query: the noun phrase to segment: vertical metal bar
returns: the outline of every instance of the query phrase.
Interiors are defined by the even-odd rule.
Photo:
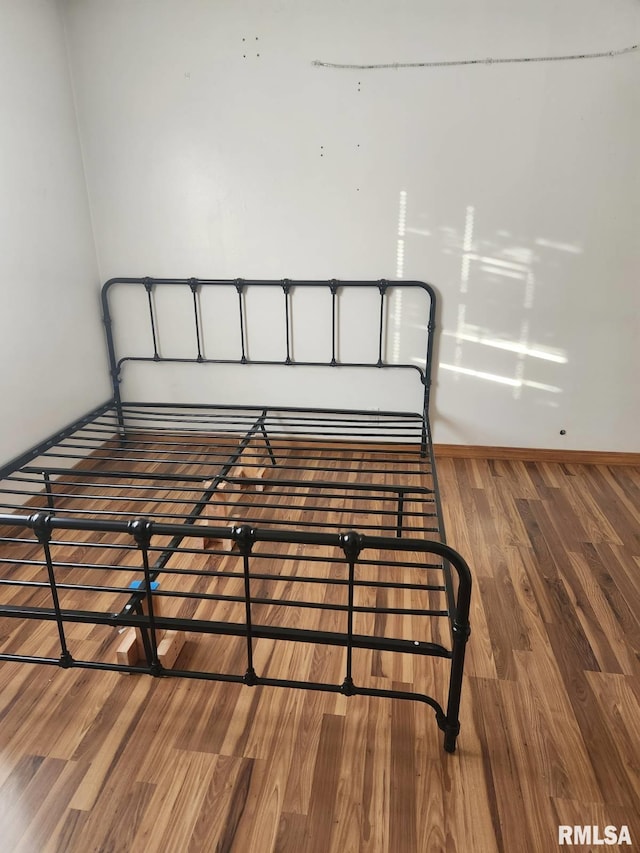
[[[262,411],[260,427],[267,449],[272,465],[276,467],[277,462],[271,445],[265,425],[264,420],[267,414],[267,410],[266,409]]]
[[[467,619],[466,624],[454,622],[453,629],[454,640],[453,644],[451,670],[446,717],[444,728],[445,735],[444,742],[445,751],[451,753],[455,751],[457,737],[460,729],[459,714],[465,654],[467,641],[470,634],[470,628]]]
[[[157,642],[155,616],[154,610],[152,586],[153,582],[151,576],[147,546],[141,547],[145,581],[148,617],[150,626],[149,633],[149,638],[151,649],[151,658],[150,665],[153,670],[159,669],[160,665],[157,652]]]
[[[43,476],[45,485],[45,489],[47,498],[47,504],[49,508],[54,511],[55,507],[51,483],[50,476],[48,472],[43,472]]]
[[[247,661],[247,668],[244,678],[246,684],[256,684],[256,675],[253,663],[253,633],[251,603],[250,570],[250,555],[254,541],[254,531],[248,526],[244,525],[233,529],[234,537],[243,558],[244,586],[246,635]]]
[[[243,305],[243,300],[244,282],[240,279],[236,279],[235,286],[238,294],[239,314],[240,331],[241,339],[241,363],[246,363],[247,361],[245,346],[245,329]]]
[[[252,647],[253,641],[251,603],[250,575],[249,555],[244,553],[243,558],[244,584],[245,598],[246,635],[247,651],[247,674],[255,675],[253,663],[253,649]]]
[[[402,491],[398,491],[398,500],[397,521],[397,525],[396,534],[399,539],[402,535],[403,523],[404,505],[405,493]]]
[[[426,458],[427,454],[428,446],[430,442],[428,427],[429,422],[428,417],[429,399],[429,391],[425,385],[424,395],[421,438],[421,450],[420,452],[421,458]]]
[[[348,570],[348,601],[347,624],[347,650],[346,673],[345,682],[351,685],[353,684],[352,671],[353,637],[353,617],[354,595],[355,565],[354,561],[350,559]]]
[[[197,361],[202,362],[203,358],[202,354],[201,337],[200,322],[198,301],[199,281],[194,278],[189,279],[189,284],[193,297],[193,301],[195,324],[197,347]]]
[[[337,350],[337,302],[338,282],[335,280],[331,280],[329,284],[330,290],[332,297],[332,350],[331,365],[334,366],[337,364],[336,356]]]
[[[430,392],[431,388],[431,376],[435,334],[436,326],[436,299],[435,292],[429,287],[427,291],[430,300],[429,311],[429,316],[427,324],[427,346],[424,378],[423,419],[422,432],[421,455],[424,458],[427,454],[427,448],[431,440],[429,426]]]
[[[286,364],[292,364],[291,353],[290,326],[290,296],[291,284],[286,278],[282,283],[284,293],[285,305],[285,319],[286,341]]]
[[[445,733],[444,742],[444,750],[451,753],[455,751],[457,737],[460,729],[459,712],[466,645],[471,631],[469,621],[470,602],[472,585],[471,573],[467,564],[458,554],[453,561],[458,577],[458,584],[457,597],[452,622],[452,630],[453,646],[446,719],[439,724]]]
[[[340,536],[341,545],[348,562],[348,599],[347,622],[347,645],[346,674],[340,691],[346,695],[353,695],[355,692],[352,669],[353,655],[353,627],[355,572],[355,563],[361,549],[361,538],[358,533],[351,531]]]
[[[145,658],[149,665],[152,661],[153,654],[150,639],[150,632],[145,629],[139,629],[142,641]],[[132,607],[132,611],[135,615],[143,617],[145,614],[141,602],[137,601]]]
[[[35,535],[42,546],[46,563],[51,593],[55,614],[61,649],[61,653],[59,661],[60,665],[66,668],[72,665],[73,659],[68,649],[64,629],[64,625],[62,616],[49,543],[51,538],[51,514],[39,513],[31,518]]]
[[[379,328],[378,357],[377,366],[382,368],[383,364],[382,356],[383,352],[383,337],[384,315],[385,296],[388,285],[387,280],[380,280],[378,286],[380,293],[380,305]]]
[[[126,437],[120,390],[120,373],[116,358],[108,296],[109,289],[112,282],[107,282],[102,289],[101,296],[103,312],[103,323],[105,327],[111,380],[112,384],[113,396],[120,433],[120,438],[124,441]]]
[[[129,530],[133,536],[141,552],[144,572],[144,593],[146,598],[149,624],[149,642],[151,653],[151,658],[148,663],[153,674],[159,674],[162,669],[158,658],[157,649],[156,624],[155,619],[152,589],[153,579],[149,564],[148,550],[152,534],[152,523],[145,519],[139,519],[129,524]],[[146,650],[148,644],[144,643]]]
[[[153,285],[153,280],[149,278],[144,278],[144,286],[147,293],[150,318],[151,329],[153,342],[154,354],[153,356],[154,360],[158,360],[159,356],[157,343],[155,319],[154,314],[152,295]]]

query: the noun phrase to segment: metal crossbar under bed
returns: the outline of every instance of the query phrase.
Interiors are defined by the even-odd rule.
[[[103,309],[113,390],[112,399],[0,469],[0,660],[202,679],[416,700],[433,707],[448,752],[455,751],[465,650],[469,632],[470,572],[462,556],[446,545],[428,415],[436,298],[431,286],[419,282],[257,281],[145,279],[113,279],[103,287]],[[420,401],[415,411],[285,406],[181,402],[171,393],[161,402],[124,399],[122,374],[133,364],[232,367],[389,369],[420,378]],[[421,360],[401,361],[389,345],[389,311],[400,291],[415,291],[423,301],[426,342]],[[373,295],[377,303],[368,315],[375,343],[365,358],[341,358],[341,300],[345,292]],[[252,358],[253,328],[247,319],[252,295],[279,292],[284,332],[280,356]],[[296,360],[296,297],[306,291],[326,293],[327,353]],[[192,312],[192,354],[164,355],[155,294],[164,289],[187,298]],[[202,293],[232,295],[237,351],[208,356],[209,340]],[[111,292],[142,291],[146,329],[136,326],[134,355],[119,355],[124,343],[113,334],[120,318],[112,315]]]

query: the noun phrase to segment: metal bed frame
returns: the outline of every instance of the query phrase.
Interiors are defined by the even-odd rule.
[[[126,278],[108,280],[101,295],[113,392],[113,398],[0,469],[0,618],[26,629],[5,631],[0,660],[297,688],[420,701],[432,707],[448,753],[455,751],[466,642],[468,638],[471,573],[463,557],[446,545],[428,414],[436,309],[434,288],[422,282],[356,281],[268,281]],[[414,370],[423,386],[419,412],[233,405],[129,402],[121,394],[123,369],[129,362]],[[391,653],[450,660],[446,704],[419,690],[389,689],[363,679],[359,653],[371,656]],[[395,288],[421,290],[426,299],[424,366],[387,359],[385,326],[390,296]],[[376,359],[344,362],[339,356],[340,295],[347,290],[379,293]],[[272,677],[257,651],[261,640],[341,648],[341,678]],[[305,289],[325,289],[330,295],[331,351],[325,360],[296,361],[293,334],[295,293]],[[250,355],[246,305],[263,288],[281,289],[285,335],[283,360],[254,360]],[[110,299],[114,287],[144,287],[152,351],[145,355],[117,355]],[[199,295],[208,287],[236,291],[240,351],[231,358],[209,358]],[[186,290],[193,307],[194,355],[188,358],[163,356],[154,298],[159,287]],[[180,657],[170,669],[162,665],[157,649],[162,631],[189,632],[189,636],[238,638],[244,649],[227,672],[211,666],[210,655],[196,655],[198,666],[188,667]],[[113,631],[90,657],[76,653],[78,625],[136,629],[145,653],[134,666],[113,661]],[[32,621],[56,629],[45,636],[44,650],[35,647],[25,626]],[[291,613],[312,613],[311,627],[298,627]],[[27,498],[30,513],[14,498],[17,491]]]

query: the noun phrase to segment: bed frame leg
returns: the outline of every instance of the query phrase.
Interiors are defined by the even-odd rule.
[[[460,729],[459,712],[466,645],[470,634],[469,622],[461,623],[454,621],[453,628],[453,642],[452,659],[447,712],[446,717],[438,721],[440,728],[445,732],[444,747],[446,752],[451,753],[455,751],[457,738]]]
[[[457,736],[459,732],[459,723],[457,727],[448,727],[445,731],[444,744],[444,748],[447,753],[454,753],[456,748],[456,744]]]

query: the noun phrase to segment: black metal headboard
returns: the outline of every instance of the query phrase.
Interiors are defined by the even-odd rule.
[[[417,281],[391,281],[383,279],[375,281],[311,280],[254,280],[178,279],[145,277],[141,278],[112,278],[104,284],[102,291],[103,320],[105,324],[111,375],[115,403],[120,404],[121,367],[127,362],[226,364],[288,365],[333,367],[410,369],[418,371],[424,390],[424,416],[428,413],[436,306],[436,296],[432,285]],[[424,367],[417,363],[390,361],[385,357],[384,328],[388,300],[395,289],[420,289],[426,293],[428,305],[426,315],[419,324],[425,328]],[[370,360],[346,361],[341,359],[338,345],[340,317],[338,306],[341,294],[346,291],[367,288],[379,292],[379,313],[369,333],[377,339],[377,357]],[[303,289],[325,289],[331,294],[331,350],[323,360],[300,360],[296,358],[292,332],[292,308],[296,292]],[[121,355],[116,352],[109,299],[110,292],[117,284],[143,288],[147,296],[148,318],[152,351],[144,355]],[[281,359],[251,359],[247,345],[247,305],[253,293],[266,287],[282,289],[285,356]],[[185,288],[191,292],[193,308],[193,357],[163,357],[153,296],[158,288]],[[228,288],[237,292],[237,319],[239,335],[239,347],[235,356],[224,358],[207,357],[204,345],[203,319],[198,295],[206,288]],[[358,330],[367,335],[367,328]]]

